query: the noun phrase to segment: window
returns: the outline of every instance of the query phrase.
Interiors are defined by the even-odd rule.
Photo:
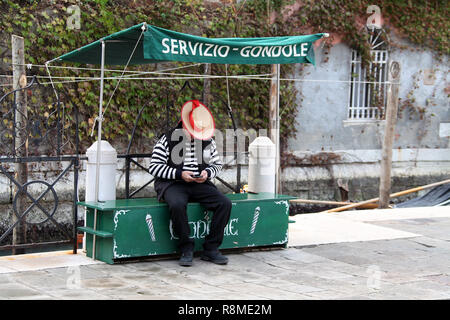
[[[370,53],[372,58],[371,62],[367,68],[363,68],[361,62],[361,56],[356,50],[352,50],[351,57],[351,67],[349,95],[348,120],[379,120],[384,119],[384,113],[386,102],[386,87],[388,64],[388,48],[385,33],[382,29],[372,28],[365,28],[369,34],[369,40],[371,47]]]

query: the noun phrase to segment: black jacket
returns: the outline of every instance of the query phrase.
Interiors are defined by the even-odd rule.
[[[158,201],[162,201],[164,198],[164,193],[167,189],[169,187],[175,183],[183,181],[181,177],[182,172],[184,155],[183,154],[184,148],[176,147],[179,143],[183,143],[184,134],[182,131],[174,132],[177,130],[183,130],[181,120],[177,126],[167,131],[167,132],[160,136],[160,140],[165,134],[168,144],[169,148],[169,156],[167,160],[167,165],[172,168],[176,169],[175,179],[167,179],[155,177],[154,187],[157,194]],[[205,149],[208,148],[212,141],[212,139],[202,141],[202,153],[201,151],[202,158],[198,164],[199,172],[205,170],[209,165],[209,160],[203,157]],[[208,178],[204,183],[215,186]],[[173,156],[173,152],[179,151],[178,157]],[[180,159],[179,163],[175,163],[172,159]],[[171,136],[172,137],[178,137],[178,139],[172,140]]]

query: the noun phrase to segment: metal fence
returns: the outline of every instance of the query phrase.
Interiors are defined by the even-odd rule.
[[[78,111],[75,106],[70,112],[61,102],[51,89],[40,84],[35,76],[27,86],[7,93],[0,97],[0,172],[15,191],[10,198],[10,213],[4,217],[9,217],[9,221],[2,221],[2,227],[0,231],[0,251],[9,250],[13,253],[24,253],[23,249],[63,245],[73,245],[73,252],[77,252],[77,223],[78,219],[77,198],[79,162],[78,151]],[[58,184],[73,173],[72,218],[69,224],[65,223],[59,216],[60,196],[57,191]],[[29,167],[38,163],[48,163],[57,162],[55,177],[36,177],[29,174]],[[75,120],[75,138],[69,137],[69,131],[65,130],[64,123],[69,113]],[[72,155],[62,155],[68,146],[72,147]],[[57,230],[57,234],[53,231],[51,236],[44,232],[53,229]],[[36,237],[36,232],[41,234],[43,230],[44,235]],[[19,106],[25,101],[25,108]]]

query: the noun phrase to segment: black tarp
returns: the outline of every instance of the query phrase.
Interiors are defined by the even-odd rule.
[[[450,184],[444,184],[446,185],[441,185],[434,188],[425,194],[419,197],[397,204],[396,207],[400,208],[415,207],[419,207],[434,206],[443,205],[450,206]]]

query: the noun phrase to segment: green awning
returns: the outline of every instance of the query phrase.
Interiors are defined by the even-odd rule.
[[[153,63],[165,61],[177,61],[226,64],[262,64],[315,63],[313,45],[315,41],[323,37],[324,33],[309,35],[254,38],[206,38],[173,31],[142,23],[110,35],[59,57],[54,60],[59,60],[89,64],[101,64],[101,40],[105,41],[105,65],[135,65]]]

